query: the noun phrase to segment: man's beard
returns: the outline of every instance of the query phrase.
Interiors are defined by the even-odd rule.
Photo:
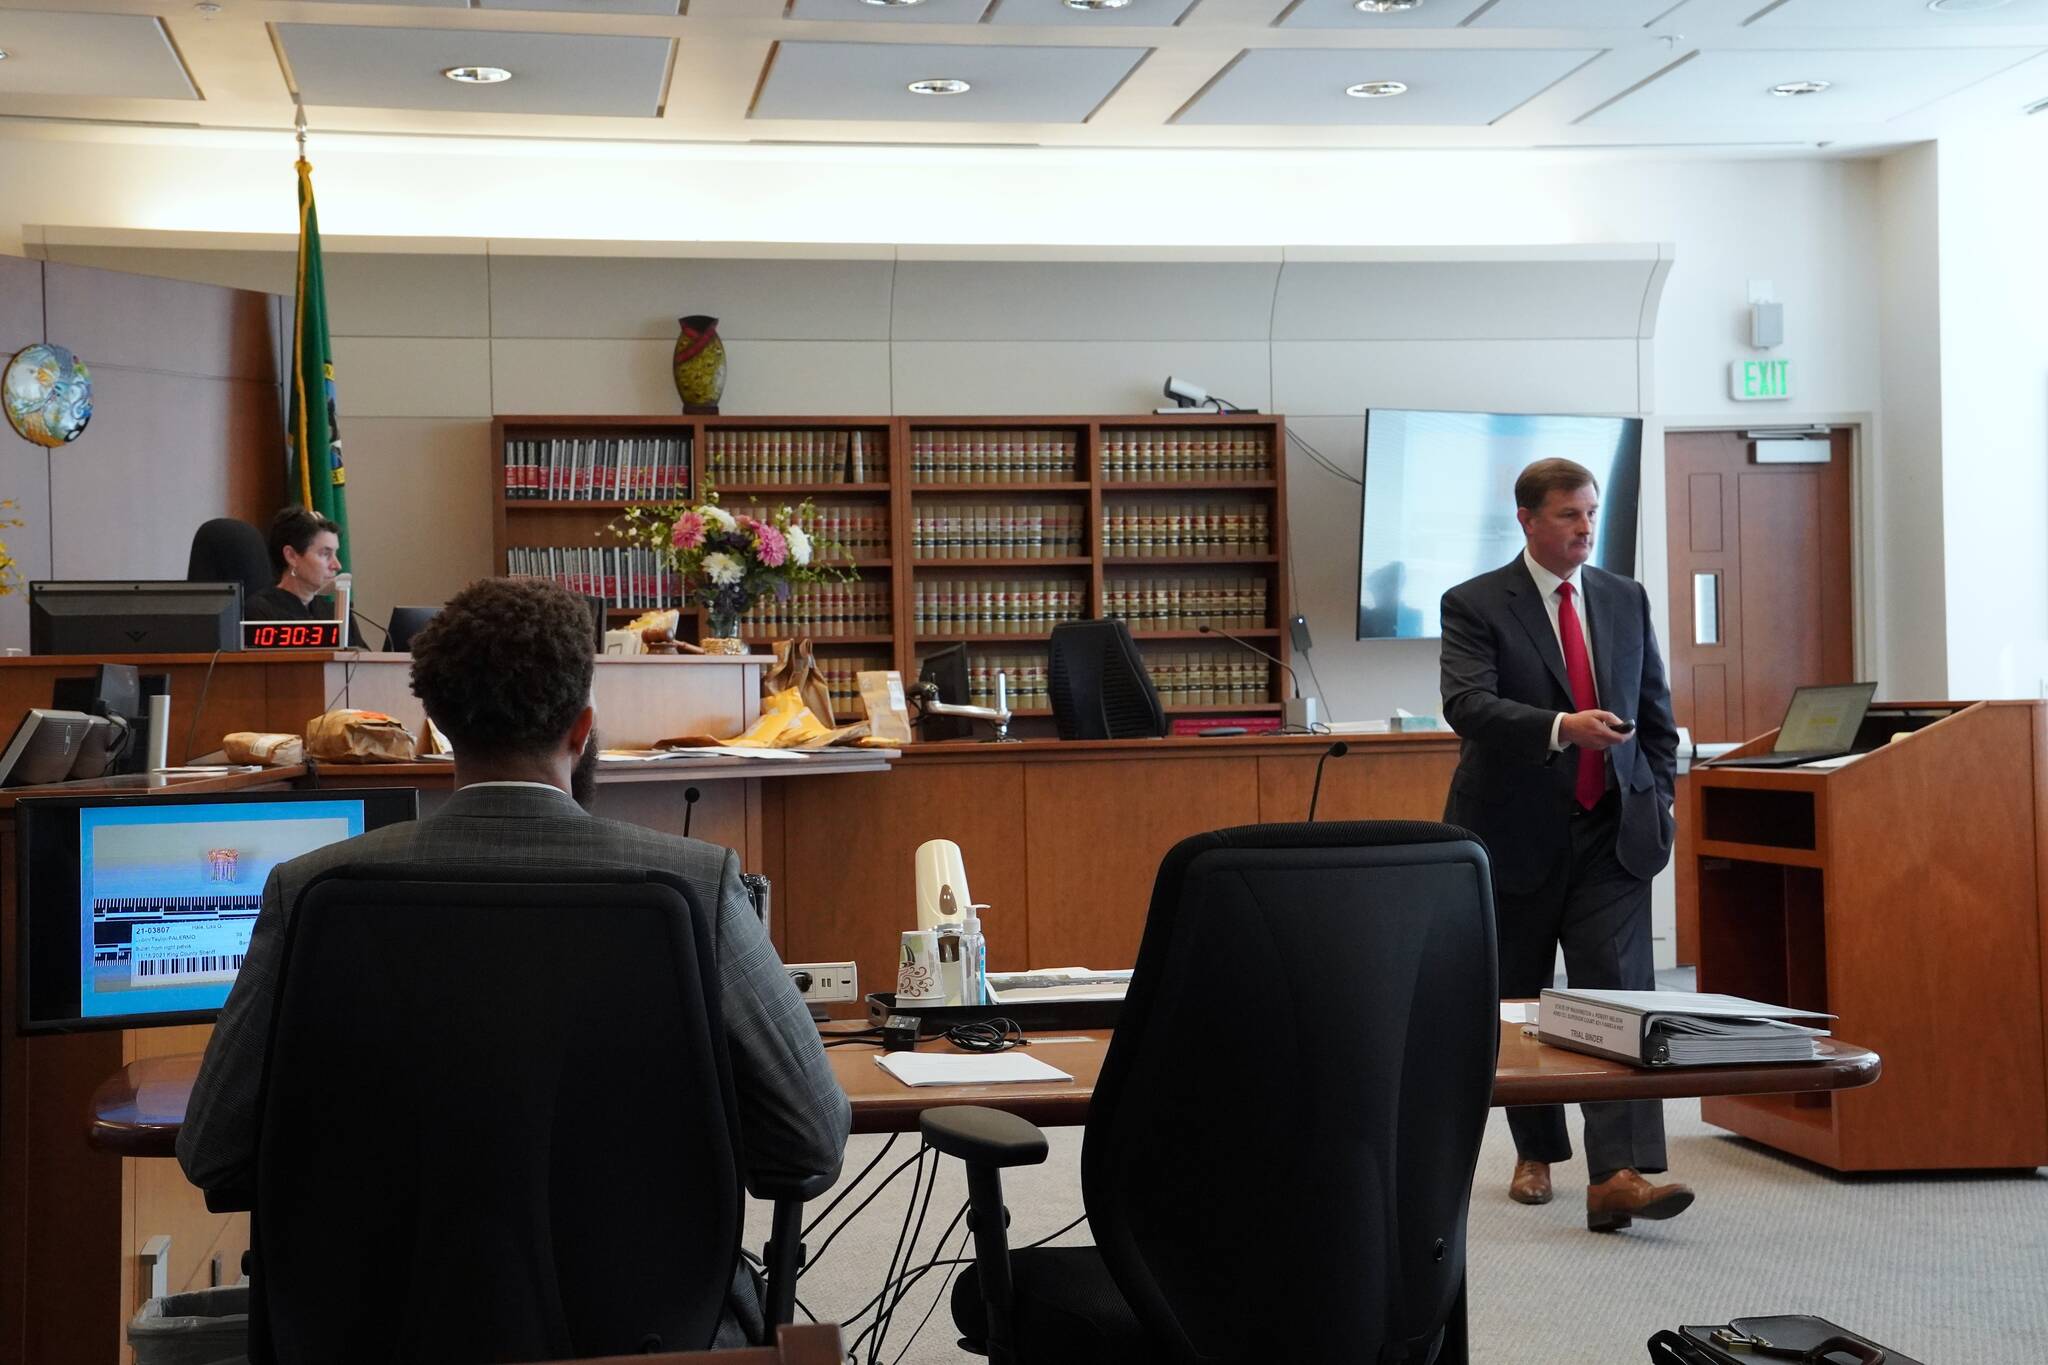
[[[593,725],[585,746],[572,771],[570,793],[575,801],[587,811],[593,811],[593,807],[600,748],[598,735]]]

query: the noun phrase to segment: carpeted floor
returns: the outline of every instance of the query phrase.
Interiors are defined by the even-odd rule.
[[[2048,1177],[2038,1172],[1845,1178],[1777,1155],[1700,1123],[1694,1101],[1667,1104],[1672,1174],[1698,1189],[1700,1202],[1678,1219],[1603,1237],[1583,1230],[1583,1164],[1555,1168],[1559,1199],[1542,1209],[1515,1205],[1504,1194],[1513,1151],[1499,1110],[1490,1124],[1470,1214],[1471,1317],[1475,1363],[1629,1365],[1646,1360],[1643,1341],[1658,1326],[1781,1312],[1820,1313],[1931,1365],[2040,1365],[2048,1360]],[[908,1172],[837,1239],[801,1283],[800,1298],[822,1319],[848,1321],[876,1294],[904,1223]],[[1079,1216],[1079,1130],[1052,1131],[1049,1162],[1007,1180],[1013,1245],[1035,1240]],[[957,1348],[943,1303],[904,1352],[945,1273],[941,1269],[913,1288],[898,1309],[879,1360],[923,1365],[976,1360]],[[966,1199],[958,1165],[948,1161],[940,1176],[914,1264],[930,1260],[936,1234]],[[847,1156],[849,1178],[881,1148],[882,1139],[856,1138]],[[899,1140],[868,1186],[916,1149],[908,1135]],[[814,1254],[825,1234],[865,1193],[854,1196],[809,1239]],[[766,1226],[751,1226],[748,1243],[758,1249]],[[1062,1241],[1087,1241],[1085,1224]],[[947,1242],[948,1255],[964,1234],[957,1228]]]

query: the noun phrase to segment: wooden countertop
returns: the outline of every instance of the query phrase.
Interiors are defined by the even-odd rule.
[[[1376,753],[1456,751],[1461,741],[1453,731],[1443,730],[1390,733],[1283,735],[1272,733],[1210,738],[1186,736],[1117,740],[1062,741],[1055,739],[1030,739],[1000,744],[973,740],[914,743],[901,750],[904,762],[986,762],[1051,756],[1069,759],[1127,758],[1146,754],[1163,758],[1272,756],[1313,757],[1327,751],[1333,743],[1344,742],[1356,751]]]
[[[1522,1034],[1520,1025],[1503,1023],[1492,1104],[1498,1106],[1614,1099],[1653,1099],[1740,1094],[1817,1092],[1866,1086],[1878,1079],[1881,1063],[1876,1053],[1832,1039],[1820,1040],[1824,1058],[1814,1063],[1646,1069],[1548,1046]],[[1034,1045],[1030,1054],[1074,1076],[1074,1081],[1025,1085],[907,1087],[874,1065],[880,1047],[834,1046],[827,1054],[838,1081],[853,1105],[853,1132],[913,1132],[924,1108],[971,1103],[1013,1112],[1045,1127],[1084,1123],[1111,1033],[1107,1030],[1072,1030],[1050,1036],[1084,1037],[1087,1041]],[[95,1148],[128,1156],[171,1156],[200,1061],[196,1053],[136,1060],[105,1079],[91,1101],[89,1141]],[[824,1026],[827,1040],[863,1027],[852,1021]],[[935,1038],[919,1044],[922,1051],[956,1051]],[[1227,1087],[1219,1087],[1219,1102],[1227,1102]]]
[[[410,664],[411,654],[356,649],[332,650],[254,650],[145,654],[119,656],[30,654],[0,657],[0,668],[87,668],[110,662],[132,664],[146,671],[152,666],[193,665],[245,666],[272,663],[355,663]],[[596,655],[596,664],[608,667],[663,666],[681,664],[696,666],[770,666],[775,662],[773,653],[759,652],[742,655]]]

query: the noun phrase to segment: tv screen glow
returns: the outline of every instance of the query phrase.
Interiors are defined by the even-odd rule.
[[[1373,409],[1367,415],[1360,541],[1358,639],[1437,638],[1441,633],[1439,600],[1446,590],[1478,574],[1503,566],[1522,550],[1524,541],[1515,513],[1513,484],[1521,470],[1538,459],[1562,456],[1590,469],[1601,487],[1593,564],[1633,577],[1640,482],[1641,420],[1630,418]]]

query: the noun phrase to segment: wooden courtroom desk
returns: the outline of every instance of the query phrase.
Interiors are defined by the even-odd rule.
[[[1459,747],[1454,734],[1439,732],[1370,735],[1202,738],[995,744],[952,742],[908,746],[887,773],[764,787],[763,871],[774,881],[778,919],[787,925],[786,961],[857,961],[864,991],[892,989],[900,930],[915,926],[913,866],[918,845],[945,837],[961,845],[972,898],[991,906],[985,918],[991,970],[1134,962],[1157,868],[1166,852],[1183,837],[1223,827],[1304,819],[1318,759],[1340,737],[1350,753],[1326,764],[1318,820],[1393,819],[1440,820]]]
[[[1720,1095],[1815,1093],[1867,1086],[1878,1079],[1882,1063],[1876,1053],[1833,1039],[1822,1040],[1823,1060],[1805,1064],[1668,1068],[1642,1068],[1549,1046],[1522,1034],[1521,1025],[1503,1023],[1492,1102],[1495,1106],[1619,1099],[1661,1099]],[[1083,1123],[1108,1045],[1110,1030],[1087,1030],[1046,1036],[1085,1037],[1085,1041],[1034,1045],[1029,1054],[1075,1076],[1071,1083],[909,1087],[875,1066],[880,1047],[834,1046],[826,1055],[851,1103],[855,1133],[910,1132],[925,1109],[967,1104],[1003,1109],[1045,1126],[1071,1126]],[[130,1157],[171,1157],[198,1066],[197,1054],[139,1060],[108,1076],[90,1099],[90,1140],[96,1148]],[[941,1039],[925,1039],[920,1052],[959,1052]],[[1218,1081],[1217,1103],[1229,1103],[1228,1082]],[[824,1026],[828,1038],[854,1027],[843,1023]]]
[[[1698,891],[1698,988],[1836,1014],[1836,1030],[1866,1041],[1886,1058],[1886,1085],[1846,1096],[1717,1098],[1702,1107],[1707,1121],[1808,1160],[1846,1171],[2048,1166],[2048,950],[2048,706],[2039,701],[1878,703],[1864,722],[1873,750],[1837,769],[1696,767],[1690,821]],[[1776,732],[1746,744],[1733,758],[1769,749]]]

